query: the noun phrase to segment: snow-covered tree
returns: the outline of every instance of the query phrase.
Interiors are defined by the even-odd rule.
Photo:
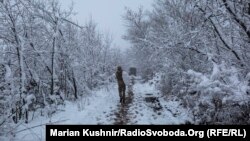
[[[75,100],[84,95],[90,93],[89,90],[97,88],[108,83],[108,79],[113,75],[113,69],[115,66],[113,58],[118,51],[112,49],[112,37],[107,33],[103,33],[99,32],[95,23],[91,20],[85,25],[81,26],[71,20],[72,13],[72,9],[65,11],[61,10],[59,1],[53,0],[44,1],[28,0],[10,0],[0,2],[0,29],[1,33],[0,38],[0,89],[1,93],[0,100],[0,106],[4,109],[0,111],[1,115],[0,126],[7,123],[16,122],[29,121],[30,111],[38,111],[43,115],[50,116],[57,111],[59,105],[64,104],[64,100]],[[13,118],[13,121],[8,119]]]
[[[242,96],[247,96],[247,91],[237,89],[237,91],[230,89],[237,87],[237,85],[243,85],[242,89],[248,87],[246,84],[246,77],[249,72],[249,37],[249,30],[250,26],[249,15],[249,1],[233,1],[227,0],[211,1],[199,0],[195,1],[185,0],[181,1],[171,0],[156,0],[151,11],[144,12],[141,8],[136,12],[128,10],[124,17],[127,24],[127,32],[124,38],[132,43],[131,54],[134,54],[135,59],[139,68],[143,71],[144,78],[154,75],[161,76],[161,80],[158,86],[164,95],[177,97],[185,101],[185,97],[197,105],[202,105],[202,99],[208,97],[207,102],[211,103],[214,96],[219,96],[222,101],[226,99],[230,96],[237,96],[240,92]],[[233,106],[229,104],[231,102],[227,101],[224,104],[227,110],[231,109],[233,117],[228,119],[223,123],[230,123],[235,122],[239,124],[249,122],[243,116],[236,113]],[[221,122],[223,118],[211,119],[214,115],[209,115],[204,119],[204,115],[198,115],[196,123],[210,123]],[[190,81],[190,72],[196,72],[191,74],[199,74],[200,78],[196,75],[195,80],[200,79],[207,79],[212,83],[198,82]],[[198,106],[191,105],[192,111],[200,111],[200,114],[206,114],[202,108]],[[209,80],[215,74],[217,68],[225,74],[217,73],[218,77],[214,80]],[[202,83],[203,87],[192,91],[187,91],[194,87],[197,88],[200,84],[198,83]],[[217,111],[210,107],[204,110]],[[248,106],[248,100],[247,98],[244,107]],[[240,101],[233,101],[232,103],[240,104]],[[223,116],[224,112],[219,112],[218,115]],[[245,113],[246,109],[242,108],[241,112]],[[215,89],[220,91],[214,91],[214,85],[217,85]],[[238,84],[231,81],[233,78]],[[244,119],[236,121],[241,117]]]

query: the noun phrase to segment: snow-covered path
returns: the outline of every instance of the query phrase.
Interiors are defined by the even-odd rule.
[[[182,111],[184,110],[181,106],[180,107],[178,102],[174,101],[169,101],[167,102],[157,91],[154,86],[147,83],[141,84],[143,83],[137,83],[133,86],[133,90],[132,93],[127,94],[126,99],[126,103],[122,106],[119,102],[115,111],[111,113],[111,115],[115,114],[116,116],[114,124],[123,125],[130,124],[134,125],[135,124],[145,124],[149,125],[158,124],[156,125],[163,124],[167,125],[172,124],[184,124],[187,119],[187,115],[184,114],[187,113]]]
[[[129,110],[130,118],[130,122],[129,124],[164,124],[184,124],[187,119],[187,116],[181,111],[185,110],[180,106],[178,102],[164,100],[164,99],[160,93],[156,90],[154,86],[149,84],[150,83],[140,84],[142,83],[138,83],[134,85],[134,89],[133,90],[134,94],[133,103]]]
[[[128,98],[126,104],[122,106],[119,102],[119,97],[117,91],[117,85],[113,84],[98,91],[93,92],[91,96],[87,96],[87,98],[83,98],[73,103],[68,101],[65,106],[60,108],[63,110],[55,114],[51,118],[45,117],[39,117],[32,121],[28,124],[20,124],[14,131],[19,133],[17,133],[13,140],[21,140],[25,141],[32,140],[45,140],[45,124],[94,124],[92,125],[100,124],[104,125],[117,124],[182,124],[187,120],[187,116],[181,107],[178,102],[169,101],[167,102],[157,91],[154,86],[147,83],[140,83],[138,82],[133,85],[133,95]],[[22,131],[24,129],[30,128],[38,125],[43,125],[34,128]]]

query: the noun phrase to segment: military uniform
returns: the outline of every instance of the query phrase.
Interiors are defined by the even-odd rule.
[[[123,79],[122,74],[122,68],[119,66],[118,68],[117,66],[116,77],[118,84],[118,89],[120,98],[120,102],[123,103],[125,103],[125,96],[126,86]]]

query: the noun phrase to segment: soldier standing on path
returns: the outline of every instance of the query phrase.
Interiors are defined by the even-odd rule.
[[[118,89],[120,98],[120,102],[124,104],[125,102],[125,96],[126,86],[124,82],[122,74],[123,71],[120,65],[119,67],[118,65],[116,73],[116,77],[118,84]]]

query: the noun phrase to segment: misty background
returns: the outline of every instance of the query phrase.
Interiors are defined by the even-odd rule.
[[[73,10],[76,15],[73,16],[72,19],[73,20],[80,24],[85,24],[88,20],[92,18],[97,24],[100,30],[102,31],[109,32],[112,36],[114,40],[115,46],[116,46],[123,49],[128,47],[130,46],[129,42],[122,39],[122,37],[125,33],[126,31],[126,27],[125,25],[123,16],[125,12],[126,8],[132,9],[135,10],[140,7],[142,7],[149,10],[152,9],[153,0],[104,0],[106,1],[98,0],[61,0],[60,2],[62,6],[63,9],[68,9],[73,5],[74,9]]]

